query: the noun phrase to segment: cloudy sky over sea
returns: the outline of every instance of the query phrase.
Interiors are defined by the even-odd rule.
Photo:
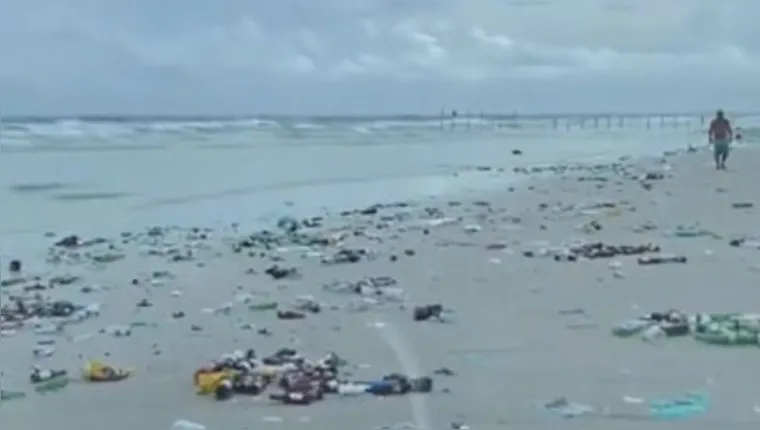
[[[752,109],[760,94],[760,2],[756,0],[245,0],[0,0],[0,112],[37,114],[56,113],[347,113],[434,112],[443,106],[504,111],[697,110],[721,106],[730,109]]]

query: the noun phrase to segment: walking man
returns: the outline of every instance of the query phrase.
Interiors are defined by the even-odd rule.
[[[709,144],[713,145],[715,164],[716,162],[716,170],[725,170],[725,163],[729,153],[729,145],[733,137],[733,131],[729,121],[726,119],[722,110],[718,110],[715,118],[711,121],[709,131]]]

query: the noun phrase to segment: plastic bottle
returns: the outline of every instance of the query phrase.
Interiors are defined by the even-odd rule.
[[[335,282],[333,283],[327,284],[323,286],[323,290],[333,293],[340,294],[354,294],[356,293],[354,285],[350,283],[346,282]]]
[[[257,311],[272,310],[277,309],[278,305],[279,304],[275,301],[271,301],[269,302],[265,302],[250,304],[248,308],[249,308],[250,311]]]
[[[623,323],[619,324],[613,328],[612,333],[616,336],[622,337],[626,337],[634,335],[643,331],[654,324],[654,322],[650,320],[643,318],[638,318],[636,319],[630,320]]]
[[[51,347],[40,347],[32,349],[33,355],[37,358],[46,358],[50,357],[55,353],[55,349]]]
[[[30,376],[30,382],[34,384],[50,381],[51,380],[57,378],[67,377],[68,373],[67,371],[62,369],[58,370],[54,370],[42,369],[35,366]]]
[[[53,324],[45,324],[34,329],[34,333],[38,335],[52,335],[59,334],[63,331],[63,327],[59,325]]]
[[[390,381],[373,381],[365,385],[366,387],[365,392],[371,394],[383,396],[388,395],[397,394],[398,391],[396,387],[398,385]]]
[[[337,393],[344,396],[353,396],[367,394],[369,389],[370,385],[366,384],[356,383],[340,383],[337,388]]]
[[[439,315],[439,318],[441,322],[450,323],[455,321],[455,311],[454,311],[450,309],[444,308]]]
[[[366,298],[362,299],[355,299],[350,301],[346,306],[346,310],[353,312],[365,312],[369,310],[371,306],[375,304],[374,302]]]
[[[744,329],[756,331],[760,331],[760,315],[754,314],[738,314],[734,319],[740,329]]]
[[[405,292],[403,288],[395,287],[386,287],[378,289],[379,295],[383,298],[388,301],[399,302],[403,302],[405,299]]]
[[[115,337],[126,337],[131,335],[131,329],[127,326],[123,326],[113,325],[105,328],[103,331],[105,333]]]
[[[2,401],[6,401],[17,400],[22,399],[26,397],[26,393],[25,393],[21,391],[8,391],[2,390],[0,387],[0,402]]]
[[[84,321],[88,318],[88,316],[86,312],[82,310],[77,310],[79,311],[76,311],[66,319],[66,323],[69,324],[73,324],[80,323]]]
[[[642,339],[649,341],[653,341],[667,336],[664,330],[660,326],[656,325],[652,325],[644,330],[642,334]]]
[[[54,392],[62,389],[68,386],[70,379],[65,375],[59,375],[51,378],[46,381],[35,384],[35,391],[39,393],[45,393]]]
[[[638,265],[647,265],[668,264],[677,263],[684,264],[688,261],[687,257],[683,256],[659,256],[655,257],[642,257],[638,259]]]
[[[655,418],[667,420],[680,419],[686,418],[706,411],[709,405],[708,399],[705,394],[696,393],[692,393],[676,399],[671,399],[653,400],[650,404],[650,415]]]
[[[76,311],[66,319],[66,323],[72,324],[75,323],[80,323],[86,320],[100,315],[100,304],[90,304],[83,308]]]
[[[176,420],[172,425],[172,430],[206,430],[206,427],[201,424],[194,422],[186,420]]]
[[[53,372],[46,369],[42,369],[35,367],[30,377],[30,381],[33,383],[43,382],[48,380],[53,377]]]

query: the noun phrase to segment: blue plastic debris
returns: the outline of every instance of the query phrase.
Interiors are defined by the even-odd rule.
[[[674,420],[688,418],[706,412],[709,406],[709,398],[707,394],[703,393],[690,393],[681,397],[673,399],[662,399],[652,400],[650,404],[650,415],[654,418],[666,420]]]

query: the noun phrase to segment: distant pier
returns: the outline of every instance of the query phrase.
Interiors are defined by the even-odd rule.
[[[520,128],[558,130],[585,129],[671,129],[703,129],[715,113],[699,113],[631,114],[521,114],[514,112],[506,114],[454,109],[442,109],[438,115],[441,131],[458,131],[512,129]],[[759,114],[729,114],[730,119]]]

